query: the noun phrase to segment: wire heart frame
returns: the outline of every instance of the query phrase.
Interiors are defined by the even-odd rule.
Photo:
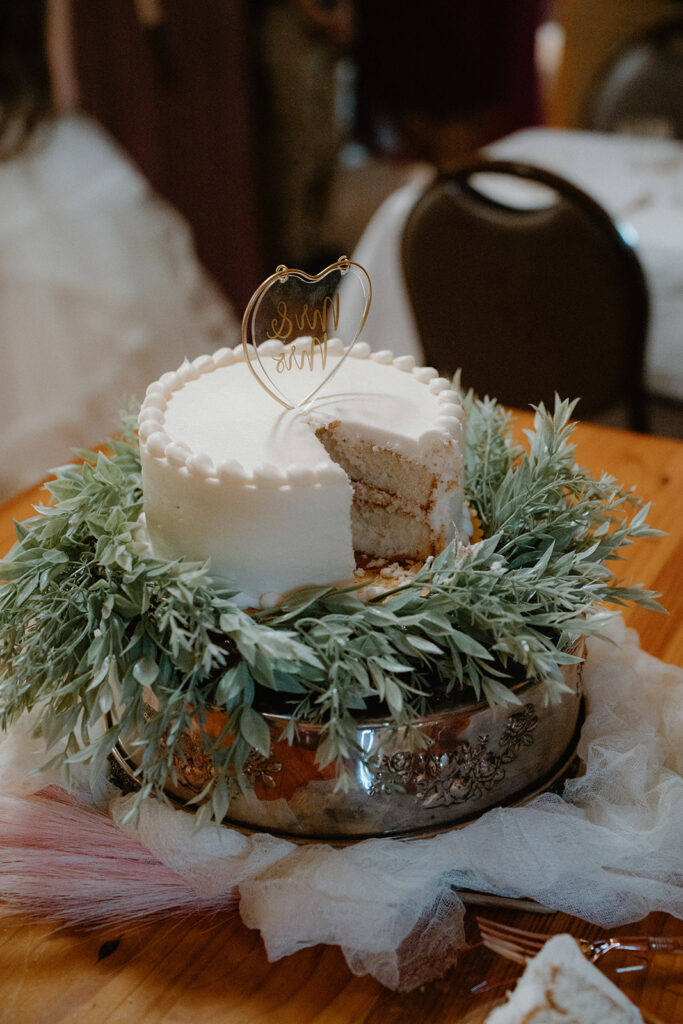
[[[242,341],[245,359],[253,375],[264,390],[276,401],[288,409],[300,408],[308,403],[336,374],[360,336],[368,316],[372,297],[372,288],[369,276],[362,266],[343,256],[316,275],[282,265],[256,289],[246,308],[242,324]],[[338,291],[324,297],[322,303],[305,304],[297,310],[284,297],[288,283],[303,296],[309,288],[314,299],[319,297],[322,283],[330,276],[339,273],[340,286],[343,278],[355,278],[361,290],[363,304],[357,327],[350,342],[336,360],[330,369],[303,398],[294,401],[271,375],[265,361],[264,343],[272,346],[268,357],[276,359],[277,372],[304,373],[306,361],[311,369],[318,354],[324,371],[327,365],[328,326],[331,317],[335,330],[339,322],[341,298]],[[260,343],[256,335],[264,299],[272,299],[274,290],[280,297],[278,303],[272,302],[272,311],[278,314],[270,319],[270,331]],[[307,327],[309,332],[306,336],[298,335],[289,342],[290,335],[297,326],[300,331]],[[309,352],[297,352],[296,341],[309,345]]]

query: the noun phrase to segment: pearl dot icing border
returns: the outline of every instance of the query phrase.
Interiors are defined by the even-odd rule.
[[[250,474],[236,459],[215,466],[208,453],[194,452],[185,443],[173,441],[164,430],[165,412],[173,393],[204,374],[245,360],[244,350],[241,345],[234,348],[225,347],[183,363],[177,370],[167,372],[148,386],[138,419],[138,433],[141,444],[153,458],[167,461],[170,466],[198,478],[216,483],[220,480],[237,484],[270,488],[289,486],[306,487],[338,480],[345,475],[340,466],[323,463],[314,468],[289,465],[285,471],[273,465],[263,465]],[[383,365],[392,365],[399,371],[409,373],[426,386],[438,401],[435,428],[422,434],[422,439],[435,442],[452,440],[461,443],[464,435],[465,413],[457,395],[446,378],[440,377],[433,367],[415,366],[415,359],[410,355],[395,356],[390,349],[372,351],[366,342],[358,340],[348,353],[349,358],[372,360]],[[259,355],[275,355],[284,347],[276,338],[259,346]],[[334,355],[343,353],[344,347],[340,339],[329,339],[328,352]],[[256,357],[256,350],[250,345],[250,356]]]

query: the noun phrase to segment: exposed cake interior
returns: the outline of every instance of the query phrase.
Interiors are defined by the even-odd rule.
[[[316,435],[332,460],[344,470],[353,488],[354,493],[351,508],[351,527],[353,546],[356,554],[396,560],[422,560],[441,551],[448,541],[447,525],[439,507],[449,500],[448,495],[458,484],[458,480],[444,478],[434,466],[373,443],[346,430],[340,420],[316,429]]]

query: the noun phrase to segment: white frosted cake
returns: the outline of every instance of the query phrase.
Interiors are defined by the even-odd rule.
[[[536,957],[529,962],[522,977],[504,1005],[497,1008],[487,1017],[486,1024],[642,1024],[641,1014],[619,989],[583,956],[577,944],[569,934],[560,934],[549,940]]]
[[[366,344],[358,341],[322,390],[302,409],[287,409],[277,403],[256,381],[240,347],[202,356],[149,386],[140,414],[139,427],[146,527],[154,553],[165,558],[209,559],[212,574],[236,587],[241,604],[265,607],[301,585],[338,583],[353,580],[358,558],[421,561],[443,549],[463,521],[463,408],[451,385],[431,368],[415,367],[412,356],[394,358],[390,351],[372,352]],[[309,370],[311,387],[324,378],[318,365]],[[344,353],[342,342],[328,342],[329,355]]]

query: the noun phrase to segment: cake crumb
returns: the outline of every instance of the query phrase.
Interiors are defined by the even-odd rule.
[[[357,579],[366,581],[366,585],[357,591],[357,595],[360,600],[366,602],[383,595],[387,595],[402,586],[411,582],[424,563],[410,559],[395,561],[387,564],[386,560],[372,559],[365,563],[364,568],[358,567],[354,574]]]
[[[384,587],[380,585],[372,585],[364,587],[362,590],[359,590],[357,595],[360,600],[364,602],[368,602],[376,597],[380,596],[386,592]]]

